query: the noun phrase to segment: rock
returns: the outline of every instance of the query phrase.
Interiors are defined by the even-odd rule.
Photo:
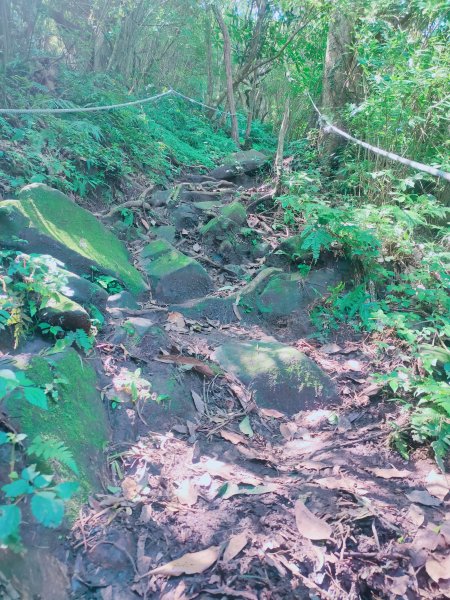
[[[268,160],[265,155],[255,150],[249,150],[232,154],[224,164],[212,170],[208,175],[218,180],[232,180],[240,175],[253,173],[262,167]]]
[[[220,210],[220,214],[201,227],[200,228],[200,234],[210,242],[217,242],[228,240],[233,246],[237,246],[233,241],[238,234],[241,226],[246,221],[247,215],[246,211],[243,205],[238,202],[234,202],[225,206]]]
[[[291,416],[302,410],[308,410],[327,406],[338,401],[339,397],[333,382],[318,366],[305,355],[292,347],[273,342],[262,342],[257,340],[245,343],[234,342],[225,344],[217,348],[213,356],[222,368],[239,378],[246,386],[250,386],[255,391],[255,401],[259,407],[277,409]]]
[[[142,265],[149,278],[154,298],[164,302],[182,302],[194,298],[202,297],[212,291],[213,287],[211,278],[199,262],[181,253],[164,240],[157,240],[147,245],[141,255]]]
[[[141,338],[148,334],[151,331],[155,324],[153,320],[141,317],[133,317],[128,319],[122,323],[122,327],[128,335],[134,337]]]
[[[102,472],[104,464],[104,447],[108,440],[110,433],[107,414],[98,390],[98,382],[95,372],[90,364],[82,359],[74,349],[70,348],[61,353],[52,355],[48,358],[41,356],[34,356],[30,361],[25,375],[36,385],[43,387],[48,384],[53,384],[55,376],[64,380],[66,383],[56,385],[59,395],[57,402],[49,402],[49,408],[36,413],[37,409],[19,396],[11,400],[7,399],[2,405],[19,431],[26,433],[30,442],[37,435],[55,438],[64,443],[72,453],[79,470],[78,479],[82,493],[76,496],[78,501],[83,501],[93,489],[102,489]],[[71,473],[65,466],[62,473],[66,479]],[[16,361],[20,362],[21,356]]]
[[[0,243],[3,247],[33,253],[49,254],[70,266],[70,270],[80,275],[90,273],[93,265],[101,272],[116,277],[134,294],[142,292],[146,286],[139,272],[130,264],[128,252],[123,244],[90,213],[73,202],[64,194],[43,184],[31,184],[21,189],[16,200],[5,200],[0,202]]]
[[[223,324],[229,324],[238,320],[233,308],[233,304],[236,299],[235,294],[227,297],[210,297],[192,300],[181,304],[174,304],[169,306],[169,310],[182,313],[186,317],[194,320],[207,318],[214,321],[218,321]]]
[[[262,290],[256,297],[256,306],[259,312],[264,316],[274,318],[288,316],[300,307],[302,296],[300,286],[301,276],[291,276],[285,273],[273,275]]]
[[[172,244],[175,239],[176,231],[176,227],[171,225],[162,225],[164,226],[151,227],[150,230],[157,238],[163,239]]]
[[[109,296],[107,303],[107,308],[110,309],[116,308],[121,309],[129,308],[127,309],[139,309],[139,306],[135,299],[133,295],[126,291],[122,291],[122,292]]]
[[[55,557],[43,544],[48,545],[48,540],[43,541],[48,536],[48,532],[42,533],[42,529],[38,532],[27,525],[34,535],[39,536],[41,547],[35,547],[35,536],[30,539],[25,539],[26,552],[14,553],[5,549],[0,549],[0,594],[4,588],[1,586],[3,577],[17,594],[10,593],[0,597],[6,600],[35,600],[39,598],[47,600],[70,600],[70,583],[66,565]]]
[[[49,255],[42,255],[34,261],[39,262],[46,266],[48,272],[45,278],[45,283],[54,286],[63,295],[69,299],[87,308],[93,305],[101,311],[105,310],[108,297],[108,293],[105,289],[83,277],[81,277],[62,268],[63,264],[62,262]]]
[[[158,207],[165,206],[168,204],[171,194],[171,190],[158,190],[153,193],[149,199],[149,203],[151,206]]]
[[[191,205],[184,205],[184,204],[171,211],[171,215],[172,221],[178,231],[184,229],[188,229],[193,228],[197,226],[199,222],[199,212]]]
[[[62,295],[55,292],[47,302],[45,307],[38,311],[39,321],[48,323],[53,326],[59,326],[68,331],[74,331],[78,329],[82,329],[87,333],[89,333],[91,326],[89,315],[83,307]]]

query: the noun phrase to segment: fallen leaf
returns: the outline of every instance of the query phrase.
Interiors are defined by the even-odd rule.
[[[449,478],[445,475],[432,470],[429,473],[426,479],[425,486],[428,491],[431,495],[436,497],[443,501],[449,492],[450,490],[450,482]]]
[[[415,504],[411,504],[405,516],[406,519],[415,525],[419,527],[423,524],[425,517],[423,510],[419,506]]]
[[[270,409],[262,408],[261,407],[260,412],[263,416],[277,418],[282,418],[285,416],[284,413],[282,413],[274,409]]]
[[[428,491],[413,490],[412,492],[406,494],[406,496],[411,502],[421,504],[427,506],[439,506],[441,503],[441,501],[434,497],[430,495]]]
[[[427,572],[431,579],[437,583],[440,580],[450,579],[450,554],[448,556],[440,560],[436,557],[429,557],[425,564],[425,568]]]
[[[178,576],[184,574],[189,575],[202,573],[210,567],[217,561],[220,554],[220,546],[213,546],[201,551],[193,553],[188,553],[177,559],[149,571],[148,575],[155,575]]]
[[[225,550],[222,558],[223,562],[227,563],[237,556],[241,551],[248,543],[248,534],[245,530],[239,534],[237,534],[231,537]]]
[[[428,550],[433,551],[440,545],[441,539],[439,535],[436,530],[434,530],[433,526],[429,525],[428,526],[419,530],[416,534],[412,543],[412,548],[419,550],[425,549]]]
[[[175,493],[180,503],[189,506],[195,505],[198,499],[198,495],[197,488],[191,480],[187,479],[179,484],[178,488]]]
[[[334,343],[323,345],[320,349],[322,352],[329,355],[338,353],[342,351],[342,348],[338,345]]]
[[[356,372],[361,372],[365,369],[363,365],[360,361],[356,360],[348,360],[343,365],[346,370],[350,370]]]
[[[182,314],[178,312],[169,312],[167,316],[167,322],[172,326],[182,331],[187,329],[185,320]]]
[[[395,577],[389,577],[390,582],[389,587],[389,591],[396,596],[405,597],[408,589],[408,585],[410,581],[410,576],[406,575]]]
[[[297,528],[301,535],[311,540],[322,540],[331,538],[332,528],[325,521],[315,516],[305,505],[301,500],[297,500],[294,509]]]
[[[235,466],[210,458],[204,462],[198,463],[195,468],[195,470],[201,470],[208,473],[212,476],[216,476],[226,480],[235,479],[242,483],[253,485],[257,485],[261,481],[257,477],[250,473],[242,473],[236,470]]]
[[[440,527],[440,535],[442,535],[447,546],[450,546],[450,521],[445,521]]]
[[[297,425],[294,423],[281,423],[279,428],[282,435],[285,439],[289,440],[293,439],[298,429]]]
[[[250,437],[253,437],[254,433],[251,426],[249,417],[248,415],[240,422],[239,427],[240,431],[246,435]]]
[[[124,497],[128,500],[133,500],[138,494],[141,488],[135,480],[134,478],[130,477],[125,477],[121,483],[121,485]]]
[[[194,404],[196,409],[200,414],[204,414],[205,412],[205,404],[202,398],[198,393],[191,389],[191,393]]]
[[[348,477],[342,478],[340,479],[332,477],[325,477],[316,480],[316,483],[322,487],[334,490],[339,489],[347,491],[351,493],[356,493],[360,495],[364,495],[368,493],[367,489],[363,488],[361,482],[355,479]]]
[[[241,435],[231,431],[226,430],[222,430],[219,432],[222,438],[236,445],[239,444],[246,444],[247,442],[245,438]]]
[[[154,359],[160,362],[191,366],[195,370],[206,377],[213,378],[214,374],[213,370],[207,365],[203,362],[196,358],[179,355],[159,355]]]
[[[150,227],[148,223],[145,219],[142,218],[140,219],[142,224],[147,231],[149,231]]]
[[[225,492],[222,497],[224,499],[228,499],[236,495],[260,495],[273,492],[277,490],[277,485],[273,484],[262,485],[258,485],[250,488],[245,487],[241,487],[234,483],[228,483]]]
[[[397,478],[406,478],[412,475],[411,471],[405,470],[399,470],[395,468],[387,469],[379,468],[375,468],[370,470],[375,476],[386,479]]]

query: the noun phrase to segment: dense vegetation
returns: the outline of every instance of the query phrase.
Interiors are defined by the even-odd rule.
[[[345,257],[356,265],[357,281],[329,289],[311,313],[321,341],[348,328],[377,342],[380,370],[374,376],[386,398],[400,404],[404,416],[392,421],[392,441],[404,457],[418,443],[429,443],[442,470],[450,445],[450,316],[449,282],[450,234],[447,225],[449,183],[371,154],[320,129],[311,98],[328,118],[362,140],[449,172],[448,112],[449,26],[447,3],[434,0],[337,2],[281,0],[200,1],[90,0],[3,0],[0,5],[1,106],[15,108],[67,108],[111,104],[147,97],[172,87],[220,111],[202,108],[174,96],[123,110],[62,115],[0,114],[0,198],[12,198],[25,183],[42,182],[69,194],[82,205],[110,204],[126,199],[154,184],[164,185],[187,170],[206,171],[238,147],[253,148],[274,156],[281,124],[289,128],[284,154],[292,159],[282,175],[281,192],[273,200],[276,230],[300,233],[297,260],[302,275],[329,253]],[[11,448],[9,482],[1,488],[4,499],[0,516],[0,542],[17,543],[20,500],[31,494],[31,511],[44,525],[54,526],[62,520],[63,502],[71,497],[77,486],[67,481],[56,483],[32,465],[16,472],[15,449],[24,446],[29,456],[65,465],[65,474],[78,472],[68,449],[57,440],[32,439],[27,447],[23,434],[0,431],[0,443]],[[81,330],[66,335],[39,319],[40,311],[60,290],[40,284],[46,268],[35,255],[25,262],[18,253],[2,250],[0,257],[0,328],[13,327],[15,343],[37,327],[54,340],[59,347],[72,345],[88,353],[96,340]],[[53,386],[37,387],[22,373],[13,373],[6,364],[0,371],[0,393],[3,400],[20,393],[40,411],[57,400],[58,387],[65,385],[56,372]],[[223,39],[230,38],[231,80],[226,78]],[[101,315],[91,315],[94,326],[101,328]],[[122,217],[132,225],[134,216],[125,211]],[[102,279],[104,288],[118,281]]]

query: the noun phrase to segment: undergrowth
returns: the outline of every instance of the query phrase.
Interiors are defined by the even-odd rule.
[[[368,332],[378,347],[379,357],[392,366],[390,371],[374,375],[376,380],[383,385],[386,398],[399,403],[408,417],[407,425],[399,427],[392,421],[392,441],[406,459],[413,443],[430,442],[438,464],[444,470],[444,459],[450,448],[450,252],[448,230],[443,225],[449,212],[430,191],[436,183],[420,173],[409,177],[389,174],[390,188],[380,203],[368,202],[363,191],[359,189],[349,193],[348,180],[332,180],[323,176],[319,160],[307,142],[303,140],[292,147],[298,170],[286,176],[286,194],[278,199],[284,222],[301,233],[297,257],[303,257],[305,262],[298,264],[300,272],[305,272],[323,256],[332,254],[348,260],[353,266],[353,280],[330,289],[322,302],[313,309],[311,316],[321,338],[327,338],[345,323],[357,332]],[[348,163],[347,167],[351,172],[353,165]]]
[[[84,197],[97,191],[105,198],[112,195],[115,187],[123,184],[124,179],[145,178],[154,183],[164,183],[171,179],[184,167],[212,168],[216,160],[236,150],[236,146],[224,130],[216,129],[206,115],[179,98],[167,97],[155,102],[111,111],[52,115],[5,115],[0,117],[0,195],[6,197],[14,194],[15,190],[30,182],[43,182],[64,192]],[[150,87],[135,96],[129,94],[123,84],[104,74],[83,74],[66,70],[61,71],[55,91],[51,95],[46,87],[32,80],[27,70],[19,65],[6,78],[7,99],[9,106],[17,108],[65,108],[114,104],[154,95],[160,91]],[[261,147],[274,141],[257,122],[254,126],[255,141]]]

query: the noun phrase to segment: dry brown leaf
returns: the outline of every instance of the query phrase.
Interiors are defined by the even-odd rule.
[[[410,581],[410,576],[406,575],[395,577],[389,577],[390,582],[389,589],[391,593],[401,597],[405,597],[407,592]]]
[[[293,439],[296,433],[297,433],[298,427],[295,423],[290,422],[288,423],[281,423],[279,427],[281,435],[286,439],[289,440]]]
[[[237,534],[231,537],[225,550],[223,556],[222,560],[226,563],[230,561],[238,555],[241,551],[248,543],[248,531],[244,531],[239,534]]]
[[[443,501],[449,492],[450,490],[450,481],[449,477],[441,473],[438,473],[432,469],[429,473],[426,479],[425,486],[428,491],[431,495],[436,497]]]
[[[222,430],[219,432],[222,438],[236,445],[239,444],[246,444],[247,442],[245,438],[241,435],[231,431],[226,430]]]
[[[220,554],[220,546],[213,546],[201,551],[193,553],[188,553],[177,559],[149,571],[148,575],[153,575],[178,576],[184,574],[188,575],[202,573],[210,567],[217,561]]]
[[[334,343],[323,345],[320,349],[322,352],[329,355],[338,353],[342,351],[342,348],[338,345]]]
[[[190,479],[186,479],[179,484],[178,488],[175,493],[180,503],[189,506],[195,505],[198,499],[198,492],[196,487],[194,483]]]
[[[425,517],[423,510],[417,505],[411,504],[405,516],[406,519],[415,525],[419,527],[423,524]]]
[[[184,318],[182,314],[178,312],[169,312],[167,316],[167,322],[173,327],[182,331],[186,330],[186,323]]]
[[[124,497],[128,500],[133,500],[138,494],[141,488],[135,480],[131,477],[125,477],[121,483],[122,488]]]
[[[450,579],[450,555],[439,559],[435,556],[428,558],[425,564],[425,568],[427,572],[431,579],[437,583],[441,579],[443,580]]]
[[[191,389],[191,393],[196,410],[201,414],[205,414],[205,404],[202,398],[198,393]]]
[[[352,493],[356,493],[360,495],[364,495],[368,493],[367,489],[363,488],[361,482],[347,476],[344,478],[326,477],[315,480],[316,483],[322,487],[334,490],[339,489],[347,491]]]
[[[439,506],[441,503],[441,501],[434,497],[430,495],[428,491],[414,490],[411,492],[406,494],[406,496],[411,502],[421,504],[427,506]]]
[[[387,469],[379,468],[375,468],[370,470],[375,476],[386,479],[397,478],[405,478],[411,476],[412,474],[409,470],[399,470],[395,468]]]
[[[191,366],[193,369],[206,377],[213,378],[214,374],[213,370],[207,365],[203,362],[196,358],[179,355],[159,355],[154,359],[160,362]]]
[[[261,407],[260,412],[263,416],[277,418],[283,418],[285,415],[279,411],[272,409],[262,408]]]
[[[301,500],[297,500],[294,509],[296,523],[299,533],[308,539],[313,540],[320,540],[329,539],[331,536],[332,530],[331,526],[323,520],[315,516],[304,504]]]
[[[271,493],[278,490],[278,486],[273,483],[269,483],[265,485],[257,485],[251,488],[243,488],[238,485],[234,483],[228,483],[228,485],[225,492],[222,496],[223,499],[228,499],[234,496],[239,495],[262,495],[267,493]]]
[[[196,465],[195,470],[198,470],[206,472],[213,476],[216,476],[226,480],[231,480],[233,479],[240,482],[251,485],[257,485],[261,480],[254,475],[246,472],[237,471],[235,466],[211,458],[206,461]]]

